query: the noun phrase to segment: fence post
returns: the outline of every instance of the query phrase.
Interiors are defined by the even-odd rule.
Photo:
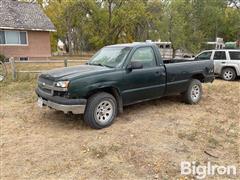
[[[12,79],[15,80],[16,80],[16,70],[15,61],[13,57],[10,58],[10,59],[12,74]]]
[[[67,67],[68,66],[68,62],[67,57],[65,57],[64,62],[64,67]]]

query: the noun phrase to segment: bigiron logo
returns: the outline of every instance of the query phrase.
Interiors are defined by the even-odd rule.
[[[212,176],[219,175],[217,176],[225,175],[229,175],[236,176],[237,174],[237,170],[236,166],[232,165],[222,166],[224,165],[212,165],[211,162],[207,162],[207,164],[205,165],[197,165],[195,161],[191,162],[186,161],[182,161],[180,165],[181,167],[181,175],[193,175],[198,179],[203,179],[207,177],[208,176]]]

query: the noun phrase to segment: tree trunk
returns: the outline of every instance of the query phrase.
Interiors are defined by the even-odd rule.
[[[112,0],[108,0],[108,16],[109,14],[108,21],[108,25],[110,31],[112,19]]]
[[[172,58],[174,58],[176,54],[176,49],[172,46],[173,53],[172,54]]]
[[[73,49],[72,44],[73,46],[72,37],[71,30],[68,30],[68,42],[69,52],[71,56],[73,53]]]
[[[111,43],[112,41],[111,26],[112,28],[112,5],[113,1],[112,0],[108,0],[108,43]]]

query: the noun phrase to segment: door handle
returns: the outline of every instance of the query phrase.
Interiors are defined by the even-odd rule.
[[[161,73],[162,76],[166,76],[166,73],[164,72]]]
[[[221,62],[222,64],[226,64],[226,62]]]
[[[157,76],[161,76],[159,75],[164,76],[167,74],[164,72],[156,71],[155,74]]]

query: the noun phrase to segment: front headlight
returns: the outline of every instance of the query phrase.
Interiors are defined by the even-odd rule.
[[[69,82],[70,81],[60,81],[56,83],[56,87],[67,88],[68,88]]]

